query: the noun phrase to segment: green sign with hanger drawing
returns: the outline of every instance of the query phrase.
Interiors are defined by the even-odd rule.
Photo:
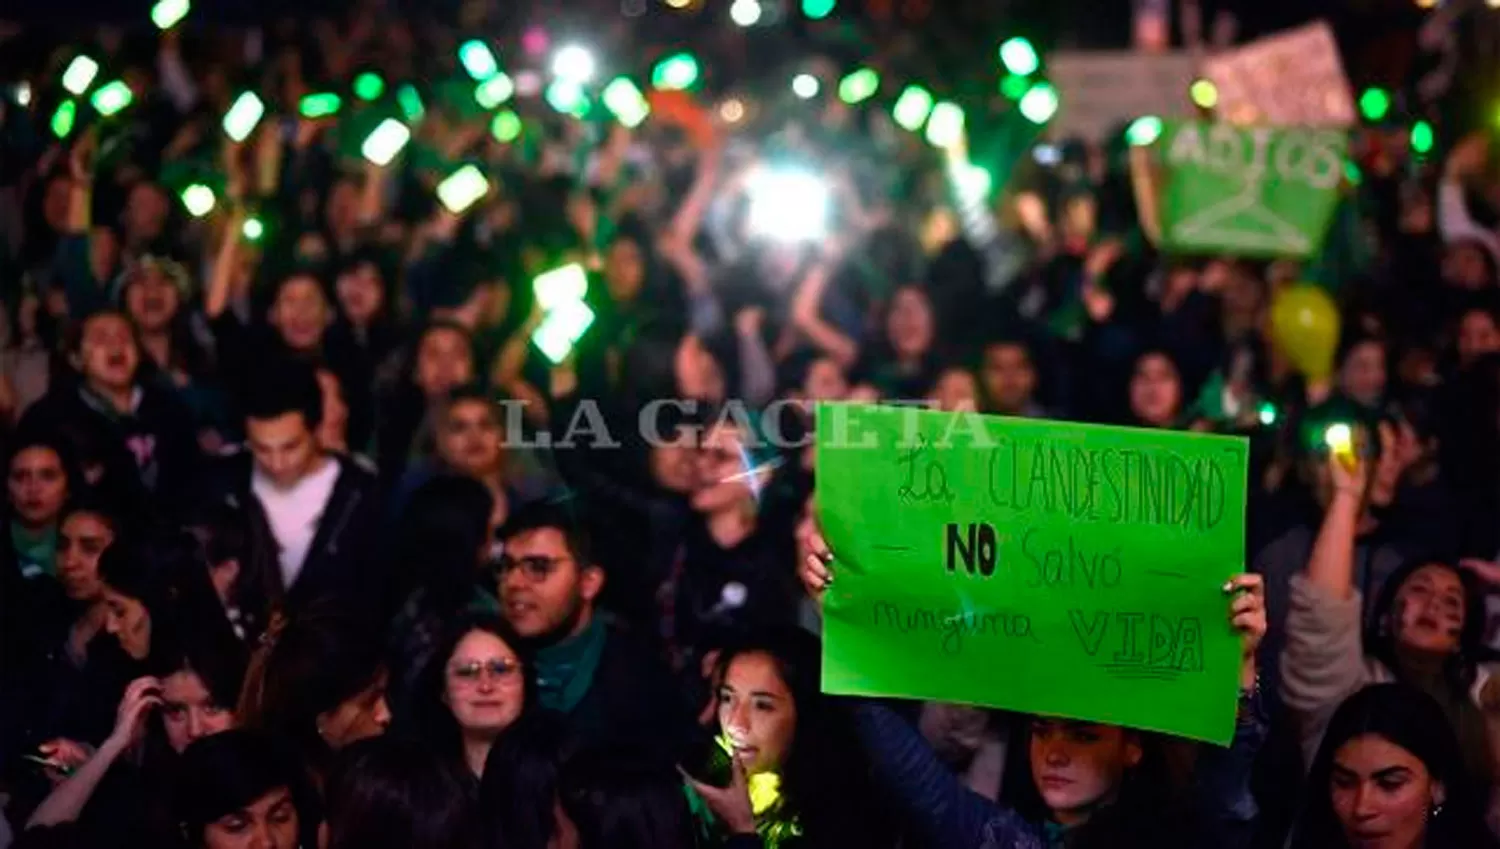
[[[1228,254],[1237,256],[1307,258],[1319,250],[1338,203],[1349,142],[1345,131],[1297,128],[1237,127],[1225,123],[1167,122],[1158,147],[1163,170],[1162,247],[1171,252]]]

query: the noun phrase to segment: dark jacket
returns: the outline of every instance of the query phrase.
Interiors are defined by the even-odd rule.
[[[1134,828],[1113,828],[1106,824],[1107,809],[1096,814],[1097,828],[1093,821],[1069,833],[1060,833],[1022,817],[1016,810],[990,801],[964,787],[913,727],[889,708],[872,701],[859,700],[853,707],[856,731],[871,760],[877,779],[886,782],[890,797],[899,801],[925,846],[956,849],[1042,849],[1072,846],[1087,830],[1091,846],[1198,847],[1224,849],[1249,846],[1257,810],[1249,786],[1252,765],[1266,731],[1257,701],[1237,725],[1233,745],[1228,749],[1206,748],[1197,765],[1195,804],[1181,810],[1128,812],[1132,821],[1145,821],[1152,831],[1149,836]]]
[[[685,748],[693,732],[692,715],[670,672],[646,641],[623,627],[609,625],[603,651],[586,693],[567,715],[570,732],[582,745],[620,743],[644,744],[658,751],[675,753]]]
[[[283,587],[279,562],[279,547],[263,508],[251,489],[253,462],[248,451],[223,458],[208,486],[211,496],[235,510],[244,523],[246,554],[233,594],[249,640],[262,633],[274,609],[290,615],[318,601],[333,601],[353,614],[376,621],[389,615],[388,573],[379,556],[383,514],[374,475],[346,457],[335,456],[340,473],[319,520],[317,531],[293,586]]]
[[[80,449],[80,456],[90,456],[102,451],[107,476],[129,489],[137,485],[153,496],[157,506],[176,506],[191,484],[199,453],[188,410],[170,392],[150,383],[140,386],[139,402],[131,413],[120,415],[80,383],[68,382],[53,388],[26,412],[20,427],[31,432],[64,434]]]

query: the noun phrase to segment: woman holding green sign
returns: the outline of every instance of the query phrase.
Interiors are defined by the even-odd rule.
[[[1015,807],[998,804],[967,790],[913,728],[888,708],[871,701],[857,701],[854,712],[856,728],[879,779],[902,805],[921,838],[929,845],[957,849],[1071,849],[1103,847],[1208,847],[1226,849],[1251,845],[1257,811],[1249,786],[1252,764],[1267,731],[1259,706],[1255,652],[1267,629],[1262,579],[1256,574],[1242,574],[1225,586],[1229,620],[1243,641],[1242,692],[1234,740],[1230,748],[1205,747],[1198,757],[1193,791],[1173,792],[1163,772],[1161,739],[1131,728],[1045,717],[1032,717],[1027,738],[1031,782]],[[820,532],[808,522],[802,530],[802,544],[810,553],[799,566],[799,576],[808,592],[818,603],[833,579],[833,556]]]

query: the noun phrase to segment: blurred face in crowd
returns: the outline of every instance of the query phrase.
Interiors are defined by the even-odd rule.
[[[1472,242],[1459,242],[1448,247],[1442,260],[1442,277],[1451,285],[1464,290],[1477,291],[1491,284],[1487,259],[1482,247]]]
[[[705,514],[739,507],[753,497],[752,480],[769,470],[750,469],[747,465],[752,461],[745,447],[745,435],[737,425],[727,421],[716,424],[706,432],[696,458],[699,489],[693,496],[693,508]]]
[[[347,179],[337,181],[330,191],[327,201],[326,220],[329,230],[335,233],[346,233],[358,226],[361,188],[355,181]]]
[[[228,814],[209,824],[204,828],[203,841],[204,849],[296,849],[299,841],[300,819],[289,789],[283,787],[275,789],[256,800],[241,810]]]
[[[931,305],[927,295],[915,286],[902,286],[894,294],[887,322],[887,337],[898,359],[914,359],[925,355],[931,346],[934,332],[934,319]]]
[[[617,238],[611,245],[606,256],[605,273],[605,281],[611,297],[616,304],[633,303],[641,291],[645,278],[645,266],[641,246],[632,238]]]
[[[142,602],[105,584],[102,588],[101,599],[105,607],[104,631],[117,639],[124,652],[135,660],[144,660],[149,654],[152,627],[150,613]]]
[[[320,284],[311,276],[297,276],[282,284],[268,314],[268,322],[276,328],[282,340],[291,350],[301,352],[315,351],[320,345],[330,320],[329,307]]]
[[[1423,846],[1427,821],[1431,811],[1447,797],[1442,782],[1435,781],[1423,762],[1409,751],[1376,734],[1367,734],[1348,741],[1335,752],[1329,787],[1333,809],[1351,846],[1367,849],[1406,849]]]
[[[289,489],[316,469],[324,456],[314,434],[301,413],[290,412],[271,419],[246,419],[247,440],[257,470],[279,488]]]
[[[1445,656],[1457,652],[1464,623],[1466,594],[1458,575],[1451,569],[1440,564],[1429,564],[1418,569],[1407,578],[1396,593],[1389,616],[1390,626],[1398,647],[1414,652]]]
[[[349,408],[344,396],[341,383],[337,375],[327,369],[319,369],[316,374],[322,401],[322,413],[317,433],[317,440],[319,447],[326,451],[344,452],[348,450],[348,436]]]
[[[154,184],[143,182],[133,186],[128,195],[124,212],[124,223],[127,240],[130,244],[141,245],[159,239],[164,231],[170,209],[170,204],[164,192]]]
[[[1175,421],[1181,405],[1181,384],[1175,364],[1163,354],[1153,353],[1142,357],[1137,363],[1131,379],[1129,391],[1131,411],[1142,422],[1153,427],[1170,427]]]
[[[803,383],[804,397],[810,401],[841,400],[848,396],[849,386],[843,371],[834,360],[825,357],[814,360],[809,367]]]
[[[724,400],[726,391],[724,378],[719,364],[697,336],[691,334],[684,337],[676,351],[674,365],[678,388],[683,398],[718,402]]]
[[[137,273],[126,291],[126,309],[131,318],[143,333],[152,334],[164,332],[168,329],[179,308],[180,294],[176,286],[158,267],[146,266]]]
[[[416,384],[428,398],[435,398],[445,395],[453,389],[468,383],[474,379],[474,363],[469,338],[458,329],[447,327],[436,327],[428,330],[423,336],[418,347],[415,374]]]
[[[49,180],[44,193],[42,211],[48,227],[56,233],[61,233],[67,228],[72,180],[65,175],[59,175]]]
[[[80,368],[86,381],[91,385],[106,392],[126,391],[132,387],[139,362],[139,352],[131,325],[124,317],[113,313],[102,313],[89,318],[83,326],[79,352]]]
[[[162,697],[161,715],[166,737],[173,750],[180,754],[194,741],[231,729],[234,725],[234,715],[230,709],[217,703],[200,677],[190,669],[181,669],[162,679]]]
[[[718,716],[721,730],[733,747],[734,755],[740,759],[748,774],[775,772],[784,764],[794,742],[797,720],[797,706],[774,658],[762,651],[737,655],[727,667],[718,694]]]
[[[939,378],[934,387],[929,401],[936,405],[937,409],[947,412],[972,411],[977,409],[977,401],[978,387],[973,375],[965,369],[947,369]]]
[[[653,480],[661,487],[669,492],[680,494],[689,494],[698,486],[697,459],[698,450],[694,431],[690,428],[682,427],[667,435],[666,439],[652,446],[649,457],[650,469]]]
[[[1029,750],[1029,758],[1034,784],[1059,825],[1070,826],[1083,821],[1099,806],[1111,800],[1118,791],[1126,771],[1140,763],[1143,753],[1139,739],[1133,734],[1119,727],[1039,717],[1032,721]]]
[[[49,525],[56,520],[69,493],[67,478],[61,459],[53,449],[45,446],[31,446],[17,453],[10,463],[7,482],[9,499],[16,516],[22,524],[30,528],[39,528]]]
[[[366,261],[359,263],[340,274],[336,282],[336,295],[345,318],[356,327],[368,327],[374,320],[384,305],[385,297],[380,271],[374,263]]]
[[[1349,398],[1367,406],[1377,406],[1384,394],[1387,379],[1385,350],[1378,342],[1370,341],[1354,346],[1347,354],[1340,368],[1339,379],[1341,391]]]
[[[1486,310],[1475,309],[1467,312],[1462,316],[1458,329],[1457,344],[1460,364],[1466,366],[1484,356],[1500,350],[1500,328],[1497,328],[1494,315]]]
[[[334,708],[319,715],[317,721],[318,734],[328,746],[336,751],[360,741],[382,735],[390,724],[391,716],[386,699],[388,675],[383,669],[371,684]]]
[[[515,651],[496,635],[484,630],[473,630],[459,641],[447,665],[443,700],[452,712],[459,727],[465,734],[493,737],[512,725],[520,715],[524,699],[524,680],[520,661]]]
[[[98,281],[112,279],[119,262],[120,254],[120,241],[111,227],[92,227],[89,239],[89,257],[91,270]]]
[[[101,554],[114,541],[115,533],[110,523],[97,514],[85,511],[77,511],[69,515],[60,528],[56,557],[58,577],[67,597],[76,601],[94,601],[101,597],[103,587],[98,573],[98,562]]]
[[[1013,415],[1023,413],[1031,403],[1037,380],[1036,373],[1029,354],[1022,345],[994,345],[985,351],[981,378],[985,394],[995,413]]]
[[[515,631],[524,639],[560,638],[579,633],[590,621],[594,601],[603,585],[603,574],[597,567],[579,563],[570,550],[563,532],[555,528],[539,528],[516,534],[505,541],[505,551],[501,559],[498,579],[503,615]]]
[[[483,400],[466,398],[450,404],[439,428],[437,449],[441,459],[450,467],[464,474],[476,477],[489,476],[499,471],[503,459],[502,430],[494,406]]]

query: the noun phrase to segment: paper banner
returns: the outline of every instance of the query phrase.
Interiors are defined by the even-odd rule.
[[[945,413],[907,408],[823,404],[817,410],[817,505],[838,575],[825,600],[824,690],[831,693],[906,697],[970,704],[1155,730],[1224,745],[1233,737],[1241,650],[1229,623],[1224,583],[1243,565],[1247,444],[1238,438]]]

